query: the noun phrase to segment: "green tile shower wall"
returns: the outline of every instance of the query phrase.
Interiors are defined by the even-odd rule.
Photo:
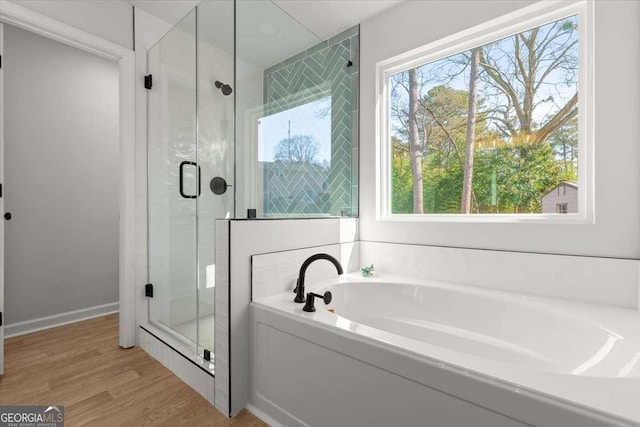
[[[264,213],[268,215],[325,214],[341,216],[358,216],[358,97],[359,75],[359,29],[357,26],[269,68],[264,71],[264,97],[265,115],[274,114],[309,103],[326,96],[331,96],[331,167],[327,174],[311,165],[287,166],[272,164],[265,168],[264,183]],[[352,61],[353,66],[347,66],[348,61]]]

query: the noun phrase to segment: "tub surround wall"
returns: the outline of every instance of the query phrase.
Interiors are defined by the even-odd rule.
[[[441,281],[456,284],[619,307],[638,309],[640,274],[640,262],[634,260],[524,253],[501,251],[453,248],[363,241],[338,245],[294,250],[252,256],[252,279],[253,299],[274,295],[293,288],[301,264],[307,256],[323,251],[340,258],[346,272],[356,271],[363,265],[374,265],[375,271],[416,279]],[[309,269],[313,281],[323,280],[335,276],[335,269],[330,264],[318,263]]]
[[[289,291],[295,288],[301,265],[310,256],[319,253],[326,253],[339,260],[345,273],[356,271],[360,268],[358,242],[349,242],[340,244],[314,247],[252,256],[252,264],[251,268],[252,274],[251,282],[252,290],[252,300],[274,295]],[[321,260],[310,265],[306,272],[305,283],[311,286],[316,283],[336,276],[336,268],[331,263]]]
[[[224,413],[235,415],[249,402],[250,388],[249,356],[250,332],[249,305],[251,301],[251,259],[254,255],[305,248],[311,248],[357,241],[357,218],[326,218],[324,219],[306,219],[222,220],[216,220],[216,256],[217,260],[215,298],[216,298],[215,339],[216,371],[216,407]]]
[[[635,260],[512,252],[489,250],[483,250],[360,241],[360,260],[363,265],[374,264],[376,270],[397,275],[521,293],[629,308],[638,308],[638,301],[640,277],[639,272],[640,262]]]

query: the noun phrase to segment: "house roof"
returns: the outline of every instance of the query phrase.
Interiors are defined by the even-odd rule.
[[[569,181],[562,181],[557,185],[555,186],[541,197],[545,197],[561,186],[565,186],[570,187],[577,190],[578,188],[578,183]]]

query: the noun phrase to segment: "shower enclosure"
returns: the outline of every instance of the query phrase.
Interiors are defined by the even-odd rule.
[[[147,192],[148,226],[148,320],[173,347],[212,373],[215,350],[215,220],[222,218],[246,218],[248,209],[255,209],[258,219],[276,217],[357,216],[358,66],[358,28],[353,28],[323,41],[269,0],[203,0],[147,52],[148,158]]]
[[[202,357],[213,360],[215,267],[214,250],[214,219],[234,217],[234,196],[229,185],[233,180],[233,90],[229,83],[233,83],[233,3],[227,1],[203,2],[189,13],[147,53],[148,125],[148,277],[153,289],[153,297],[149,299],[149,320],[181,341],[182,348],[190,348]]]

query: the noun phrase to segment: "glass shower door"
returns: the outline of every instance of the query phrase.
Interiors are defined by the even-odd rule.
[[[152,77],[152,88],[148,92],[148,222],[149,280],[154,288],[154,295],[149,301],[149,321],[169,332],[206,359],[214,354],[215,274],[215,219],[234,217],[234,88],[234,3],[225,0],[204,2],[195,8],[175,27],[148,51],[148,72]]]
[[[234,100],[235,96],[234,75],[234,3],[226,0],[201,2],[197,7],[198,34],[197,41],[198,71],[198,133],[197,153],[202,175],[200,196],[197,200],[197,206],[198,308],[199,317],[198,328],[198,346],[199,354],[204,354],[207,349],[213,355],[214,350],[215,276],[215,220],[221,218],[234,218],[234,145],[233,141],[234,121]]]
[[[154,295],[149,300],[149,320],[155,324],[172,332],[187,345],[196,349],[198,338],[197,255],[197,204],[201,171],[197,164],[196,9],[194,9],[152,48],[148,52],[148,70],[152,77],[152,88],[148,92],[148,267],[149,281],[153,285]]]

